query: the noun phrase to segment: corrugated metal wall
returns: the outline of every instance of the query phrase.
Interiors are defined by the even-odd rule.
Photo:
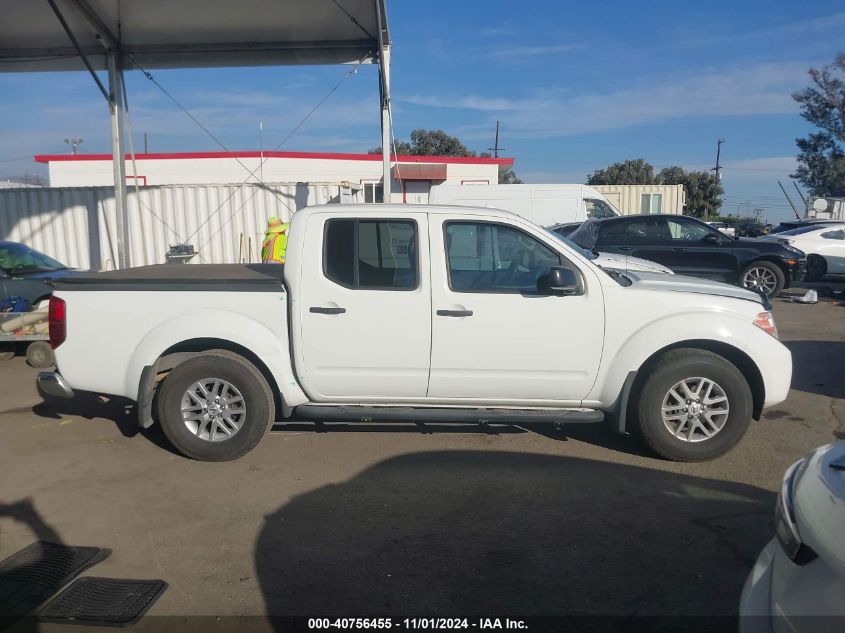
[[[243,185],[181,185],[140,187],[138,196],[134,187],[130,187],[128,199],[131,242],[131,263],[135,266],[164,262],[169,246],[184,242],[191,244],[200,252],[191,263],[235,263],[239,261],[260,261],[260,245],[269,215],[278,215],[287,221],[293,212],[306,206],[338,202],[362,202],[360,191],[329,183],[255,183]],[[116,224],[114,190],[110,187],[68,187],[0,190],[0,239],[20,242],[45,253],[72,267],[96,269],[114,269],[116,258]]]
[[[641,214],[641,198],[643,193],[652,194],[657,193],[662,195],[662,213],[677,214],[683,214],[685,202],[685,191],[683,185],[590,185],[601,193],[624,215]]]

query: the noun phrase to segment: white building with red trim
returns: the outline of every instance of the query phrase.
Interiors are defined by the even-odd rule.
[[[130,186],[218,184],[257,183],[349,183],[362,189],[364,202],[380,202],[382,198],[382,158],[380,154],[236,151],[231,152],[156,153],[136,154],[134,158],[127,156],[127,178]],[[500,173],[513,166],[514,158],[447,157],[400,155],[392,167],[391,202],[427,203],[430,187],[435,184],[496,184]],[[77,155],[37,155],[34,160],[48,165],[50,187],[113,186],[113,167],[111,154],[81,154]]]

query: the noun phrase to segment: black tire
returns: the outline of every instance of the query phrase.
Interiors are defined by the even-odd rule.
[[[778,296],[785,286],[785,275],[783,270],[775,263],[763,260],[759,260],[751,263],[745,268],[740,276],[740,285],[746,288],[764,295],[771,299]],[[775,281],[775,286],[772,291],[765,293],[754,288],[745,277],[752,274],[755,269],[762,269],[768,271],[774,275]]]
[[[706,461],[722,455],[730,450],[741,440],[749,426],[753,409],[753,398],[748,382],[740,370],[726,359],[712,352],[696,349],[677,349],[667,353],[647,370],[647,377],[635,397],[635,420],[640,438],[658,456],[673,461]],[[673,435],[663,420],[662,408],[671,388],[681,381],[699,377],[715,382],[723,391],[726,397],[729,410],[722,426],[712,437],[698,441],[686,441]]]
[[[804,281],[808,281],[812,282],[819,281],[827,274],[827,265],[826,261],[823,257],[816,255],[809,255],[808,257],[806,271]]]
[[[11,360],[15,355],[15,348],[13,344],[9,343],[0,343],[0,361],[4,361]]]
[[[26,353],[26,360],[27,364],[34,368],[41,369],[52,367],[55,363],[55,357],[52,349],[47,341],[34,341],[29,344]]]
[[[182,363],[171,371],[160,386],[157,399],[159,421],[166,436],[176,449],[185,456],[202,461],[230,461],[245,455],[259,443],[274,420],[275,406],[272,392],[263,375],[251,362],[236,354],[223,350],[212,350],[200,354]],[[206,378],[224,380],[237,389],[242,396],[246,412],[238,430],[222,441],[212,441],[200,438],[189,430],[182,416],[182,400],[191,385]]]

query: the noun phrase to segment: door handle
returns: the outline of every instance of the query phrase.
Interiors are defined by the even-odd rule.
[[[619,250],[624,251],[629,251],[633,249],[633,247],[629,246],[621,246],[620,245]]]
[[[687,248],[681,247],[677,247],[672,249],[676,252],[687,252]]]
[[[319,307],[314,306],[310,307],[310,313],[327,314],[341,314],[346,312],[346,309],[341,307]]]
[[[436,311],[437,316],[460,317],[467,317],[473,315],[473,311],[469,310],[453,310],[441,309]]]

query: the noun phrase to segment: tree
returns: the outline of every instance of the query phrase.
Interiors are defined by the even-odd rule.
[[[470,150],[456,137],[451,136],[441,130],[414,129],[411,133],[411,142],[395,141],[396,153],[410,155],[443,156],[472,157],[477,156],[476,152]],[[369,153],[381,153],[382,149],[378,148],[369,149]]]
[[[596,170],[588,176],[587,185],[616,184],[653,185],[683,185],[686,192],[686,213],[698,217],[716,214],[722,203],[721,197],[724,193],[721,183],[715,175],[705,171],[687,171],[679,166],[666,167],[656,174],[652,165],[642,159],[633,159],[619,163],[615,163],[604,169]]]
[[[445,156],[466,157],[491,157],[490,152],[483,152],[479,155],[474,151],[467,148],[457,137],[451,136],[441,130],[425,130],[420,128],[412,130],[410,141],[395,141],[395,153],[401,155]],[[511,167],[500,173],[498,180],[499,184],[522,184],[522,182]],[[381,147],[369,149],[369,154],[379,154],[383,151]]]
[[[640,158],[613,164],[604,169],[596,170],[588,175],[587,180],[588,185],[616,184],[621,185],[640,185],[657,184],[654,172],[654,166]]]
[[[690,171],[685,173],[683,180],[679,184],[683,184],[686,191],[686,204],[685,213],[700,218],[717,215],[722,203],[723,188],[717,176],[706,171]]]
[[[810,68],[809,72],[813,85],[793,94],[793,98],[800,104],[801,117],[821,130],[796,141],[799,152],[797,159],[799,164],[794,176],[816,196],[845,196],[845,53],[840,53],[831,65],[826,65],[819,69]]]

